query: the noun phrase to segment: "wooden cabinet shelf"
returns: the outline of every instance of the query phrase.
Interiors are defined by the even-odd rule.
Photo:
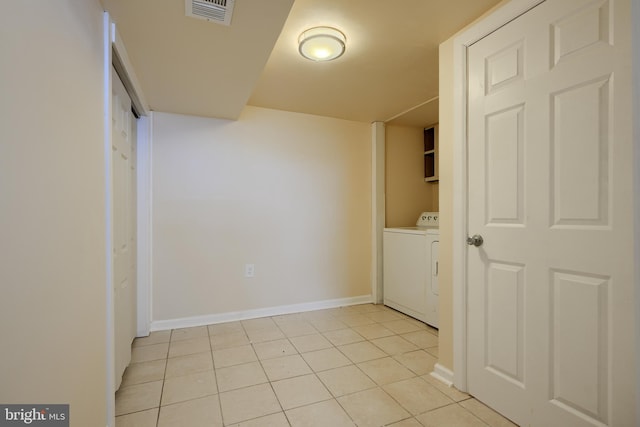
[[[438,177],[438,127],[436,125],[424,129],[424,176],[425,182],[437,182],[439,178]]]

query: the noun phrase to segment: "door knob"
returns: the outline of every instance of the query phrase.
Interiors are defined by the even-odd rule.
[[[480,235],[477,234],[471,237],[467,237],[467,239],[466,241],[468,245],[473,246],[479,247],[480,246],[483,244],[483,237]]]

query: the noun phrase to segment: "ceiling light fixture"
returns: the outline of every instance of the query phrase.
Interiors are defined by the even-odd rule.
[[[340,31],[331,27],[315,27],[307,30],[300,34],[298,41],[299,45],[299,51],[302,56],[310,60],[317,61],[330,61],[339,57],[344,53],[346,44],[346,36]]]

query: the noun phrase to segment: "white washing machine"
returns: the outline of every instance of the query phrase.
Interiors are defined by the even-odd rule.
[[[418,219],[415,227],[385,228],[383,234],[383,270],[384,304],[437,328],[438,324],[438,263],[439,229],[438,212],[423,212]]]

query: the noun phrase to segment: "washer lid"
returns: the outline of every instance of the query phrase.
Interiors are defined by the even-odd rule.
[[[409,234],[430,235],[439,235],[439,227],[396,227],[394,228],[384,228],[384,232],[392,232]]]
[[[389,232],[398,233],[409,234],[426,235],[427,233],[427,228],[423,227],[397,227],[393,228],[384,228],[384,232]]]

